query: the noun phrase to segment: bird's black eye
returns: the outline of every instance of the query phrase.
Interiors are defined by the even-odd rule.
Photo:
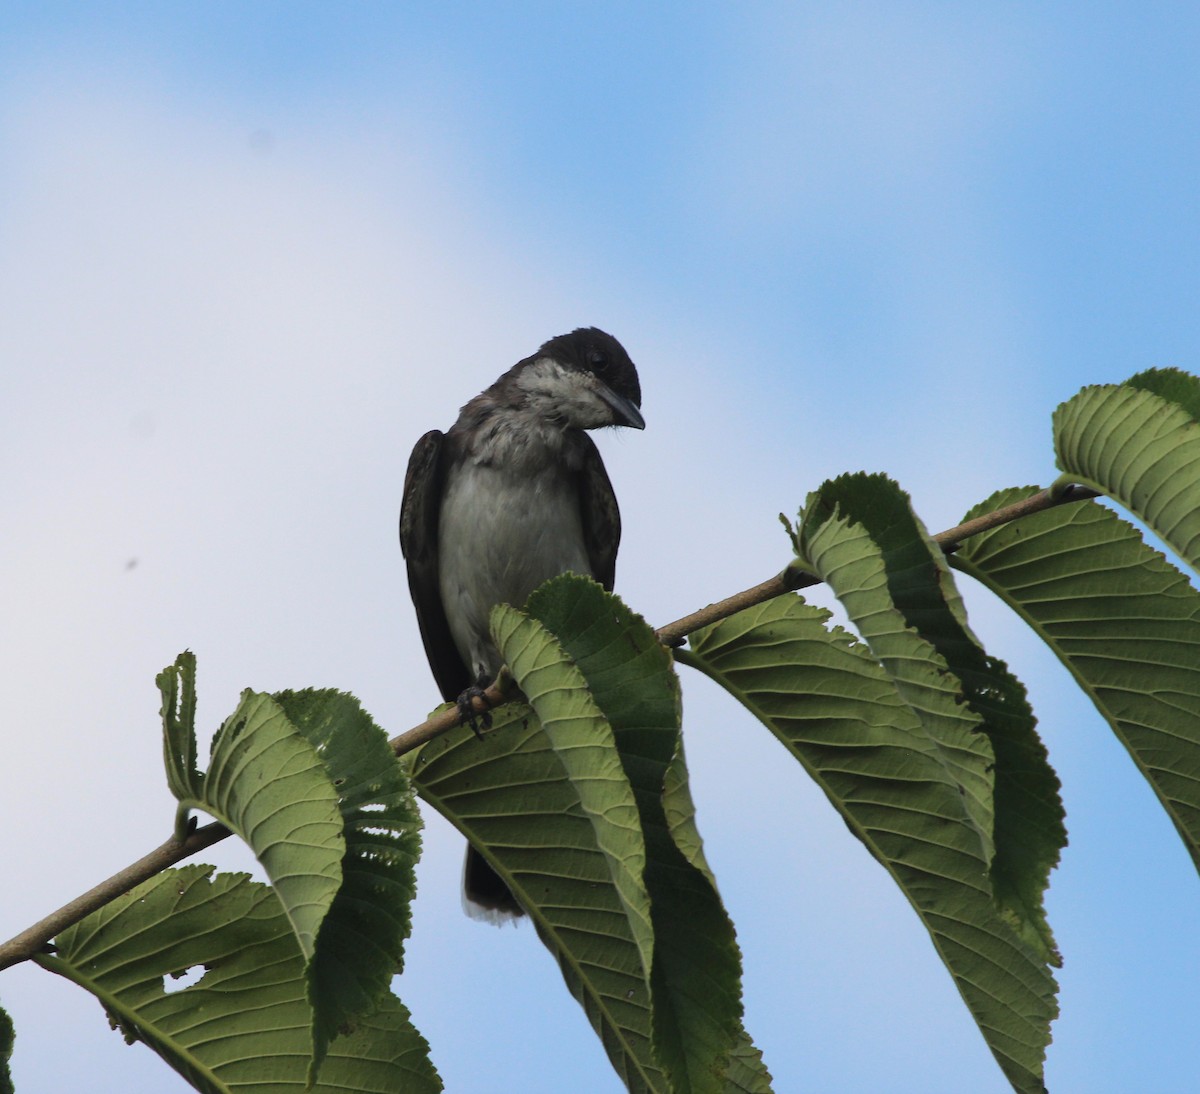
[[[602,374],[608,369],[608,360],[606,356],[599,351],[593,350],[588,355],[588,365],[591,371],[596,374]]]

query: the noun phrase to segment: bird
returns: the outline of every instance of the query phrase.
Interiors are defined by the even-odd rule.
[[[638,370],[615,337],[592,326],[551,338],[464,405],[449,431],[430,430],[415,443],[406,471],[400,517],[400,539],[411,594],[427,659],[443,700],[454,701],[478,733],[471,701],[502,669],[502,659],[491,638],[488,618],[495,604],[522,606],[538,585],[567,570],[592,578],[612,592],[621,525],[617,500],[599,452],[587,431],[614,425],[644,430]],[[518,900],[484,858],[468,844],[464,876],[464,906],[472,916],[501,923],[524,913]]]

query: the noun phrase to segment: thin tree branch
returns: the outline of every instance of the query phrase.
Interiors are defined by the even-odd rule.
[[[655,633],[662,645],[673,646],[681,645],[688,634],[699,628],[722,620],[740,611],[793,591],[819,583],[819,579],[814,575],[801,571],[794,571],[789,569],[753,587],[711,604],[676,621],[657,629]]]
[[[716,623],[739,611],[792,591],[818,584],[819,580],[815,575],[789,568],[776,576],[740,593],[707,606],[657,630],[656,634],[664,645],[674,646],[681,644],[687,635],[700,627]],[[1061,505],[1099,496],[1097,491],[1071,484],[1062,490],[1044,489],[1019,502],[985,514],[933,536],[934,541],[947,553],[956,550],[962,540],[1025,516]]]
[[[190,833],[184,840],[169,839],[153,851],[0,946],[0,971],[45,950],[50,939],[66,928],[165,869],[231,835],[230,829],[214,821]],[[790,568],[764,582],[708,606],[658,629],[656,633],[663,645],[681,645],[687,635],[699,627],[715,623],[742,610],[781,595],[820,582],[816,576]],[[1097,492],[1085,487],[1070,485],[1061,490],[1043,490],[1018,503],[993,511],[932,537],[947,552],[954,551],[964,539],[1025,516],[1060,505],[1098,497]],[[397,755],[405,754],[462,722],[459,710],[453,707],[390,740],[390,744]],[[494,683],[472,704],[476,712],[481,714],[505,701],[509,688]]]
[[[231,835],[231,831],[217,821],[193,830],[182,842],[173,837],[145,856],[41,920],[0,946],[0,970],[28,959],[38,952],[44,952],[50,939],[96,910],[167,868]]]
[[[1061,491],[1053,488],[1042,490],[1019,502],[985,514],[936,535],[932,538],[948,553],[955,551],[962,540],[1028,515],[1061,505],[1095,498],[1101,495],[1097,491],[1078,485],[1067,485]]]
[[[458,708],[453,706],[448,709],[390,740],[389,745],[397,755],[402,755],[412,750],[458,725],[463,721]],[[494,681],[483,693],[481,697],[475,697],[472,702],[472,710],[481,715],[504,702],[508,696]]]

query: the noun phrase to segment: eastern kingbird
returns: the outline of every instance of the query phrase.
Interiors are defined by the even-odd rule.
[[[598,450],[585,431],[610,425],[644,429],[639,381],[634,364],[617,339],[595,328],[582,328],[550,340],[465,405],[449,432],[430,431],[415,444],[407,469],[400,520],[400,539],[425,651],[443,698],[469,711],[470,697],[494,679],[502,664],[489,632],[489,612],[499,602],[521,607],[536,587],[565,570],[591,576],[611,592],[621,528],[617,501]],[[482,857],[468,847],[463,886],[469,912],[495,920],[523,913],[512,893]]]

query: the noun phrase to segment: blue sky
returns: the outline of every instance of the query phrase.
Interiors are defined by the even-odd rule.
[[[1200,16],[1185,5],[796,5],[322,4],[59,5],[0,4],[0,509],[0,645],[0,829],[8,876],[0,933],[8,936],[162,841],[173,816],[161,769],[153,675],[186,646],[199,655],[201,720],[214,728],[245,687],[339,686],[355,692],[391,732],[413,725],[437,698],[416,639],[394,529],[410,444],[547,337],[587,323],[623,340],[641,369],[647,432],[600,438],[626,523],[617,591],[656,624],[760,580],[784,564],[788,545],[776,522],[825,477],[861,468],[891,472],[935,530],[999,487],[1053,479],[1050,412],[1083,384],[1118,380],[1151,365],[1199,369]],[[702,830],[745,953],[747,1021],[782,1091],[990,1092],[1006,1087],[911,911],[811,786],[728,700],[685,675],[685,725]],[[977,588],[964,588],[974,628],[1025,680],[1063,784],[1071,841],[1047,899],[1066,965],[1046,1076],[1054,1092],[1192,1091],[1200,978],[1196,872],[1131,763],[1061,669]],[[614,1092],[619,1084],[531,929],[492,931],[458,911],[459,838],[431,817],[407,972],[399,983],[451,1092]],[[122,1045],[91,998],[31,967],[0,976],[0,999],[16,1020],[18,1090],[132,1092],[186,1089],[150,1052]],[[246,861],[224,845],[213,857],[225,869]]]

